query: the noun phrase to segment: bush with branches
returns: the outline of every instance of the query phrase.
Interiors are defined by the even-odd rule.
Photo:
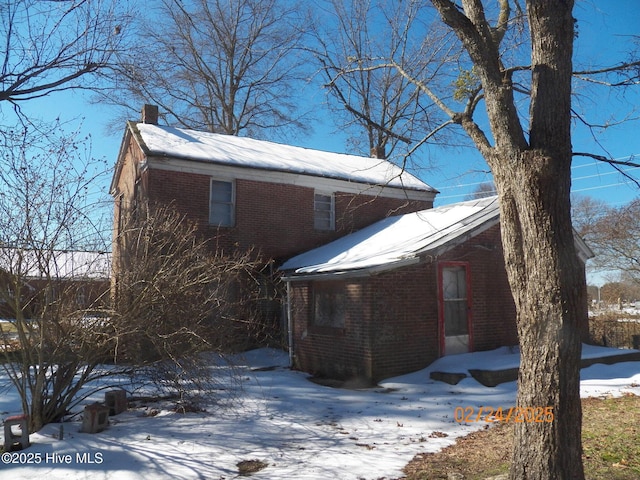
[[[265,277],[261,271],[261,261],[250,251],[225,254],[210,247],[209,241],[198,236],[198,226],[174,210],[172,206],[158,206],[143,214],[143,219],[132,221],[122,234],[119,262],[115,267],[114,306],[110,324],[113,329],[114,362],[130,364],[144,370],[146,375],[183,396],[189,389],[202,390],[215,383],[209,374],[207,352],[224,353],[248,348],[260,341],[269,329],[269,325],[262,322],[259,307],[263,297]]]

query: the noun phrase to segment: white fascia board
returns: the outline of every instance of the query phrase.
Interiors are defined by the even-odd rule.
[[[431,191],[425,191],[375,185],[319,176],[306,175],[298,173],[242,167],[206,162],[202,162],[173,158],[166,158],[154,156],[148,156],[146,168],[204,175],[215,177],[224,177],[272,183],[287,184],[334,192],[339,191],[341,192],[410,200],[433,202],[436,193]]]
[[[114,173],[110,184],[109,193],[110,194],[115,197],[118,193],[118,188],[117,181],[119,178],[123,165],[123,161],[124,161],[128,136],[130,136],[131,132],[129,128],[126,128],[120,146],[116,162]]]
[[[369,277],[395,269],[420,263],[421,258],[416,256],[413,256],[387,263],[359,269],[349,270],[336,270],[324,272],[296,274],[295,272],[283,275],[282,280],[290,282],[304,281],[334,280]]]
[[[592,250],[584,240],[578,233],[575,229],[573,229],[574,243],[579,258],[584,264],[588,260],[595,257],[595,253]]]

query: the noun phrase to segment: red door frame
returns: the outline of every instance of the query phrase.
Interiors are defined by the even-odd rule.
[[[470,262],[458,261],[443,261],[438,263],[437,279],[438,295],[438,319],[439,351],[440,358],[446,354],[445,349],[444,309],[443,282],[443,269],[449,267],[465,267],[465,275],[467,299],[467,315],[469,342],[469,352],[473,351],[473,328],[472,294],[472,290],[470,266]]]

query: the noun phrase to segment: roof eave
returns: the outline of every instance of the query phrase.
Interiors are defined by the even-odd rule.
[[[400,260],[390,262],[356,270],[337,270],[330,272],[306,273],[297,274],[294,272],[288,274],[286,272],[283,278],[288,281],[303,280],[307,280],[336,279],[336,277],[345,278],[349,278],[369,276],[407,266],[417,264],[427,257],[435,258],[451,250],[499,223],[500,214],[496,212],[490,218],[476,226],[463,231],[458,235],[443,242],[438,241],[414,252],[411,256],[407,256]]]
[[[573,230],[574,242],[577,252],[578,256],[583,263],[590,259],[595,257],[595,253],[592,250],[582,238],[574,228]]]
[[[293,272],[289,273],[285,273],[281,278],[285,281],[291,282],[300,281],[313,281],[360,278],[373,276],[384,272],[419,263],[422,259],[417,256],[412,256],[406,258],[383,264],[357,269],[328,271],[313,273],[309,272],[297,273]]]
[[[109,191],[109,192],[113,197],[117,194],[120,175],[123,167],[127,149],[131,139],[134,139],[145,156],[149,155],[149,150],[144,141],[137,127],[136,122],[131,121],[127,121],[126,126],[121,143]]]
[[[167,170],[179,170],[189,163],[213,168],[218,167],[233,170],[249,172],[263,172],[277,174],[294,175],[311,179],[323,179],[329,181],[339,182],[343,185],[358,185],[358,191],[365,193],[369,190],[373,190],[376,195],[385,190],[387,191],[404,192],[407,200],[417,200],[433,202],[439,191],[425,183],[425,188],[384,184],[379,184],[347,178],[341,176],[323,175],[306,172],[297,172],[282,168],[266,168],[205,159],[200,159],[188,156],[170,155],[166,152],[146,150],[148,168],[155,168]],[[265,177],[259,177],[264,181]],[[400,196],[400,192],[395,195]]]

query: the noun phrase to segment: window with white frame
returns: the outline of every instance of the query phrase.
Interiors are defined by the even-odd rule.
[[[335,230],[335,206],[334,195],[331,193],[320,193],[316,192],[314,196],[314,228],[318,230]]]
[[[211,179],[210,195],[209,218],[209,223],[213,225],[226,227],[234,225],[235,195],[233,181],[227,181]]]

